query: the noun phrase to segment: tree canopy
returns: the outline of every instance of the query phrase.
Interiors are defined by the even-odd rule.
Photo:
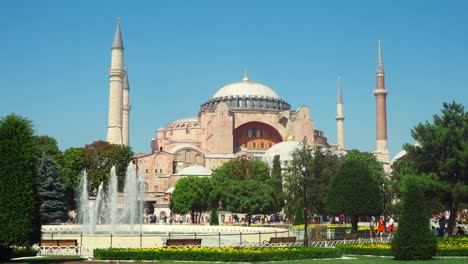
[[[30,246],[40,240],[41,235],[41,231],[39,211],[39,201],[37,191],[37,181],[35,177],[36,153],[36,149],[34,144],[33,131],[31,121],[14,114],[12,114],[0,119],[0,216],[0,259],[8,259],[11,253],[10,246]]]
[[[67,211],[66,187],[60,175],[60,168],[50,155],[45,152],[39,160],[38,173],[38,192],[41,203],[40,207],[41,221],[44,224],[48,224],[57,221],[63,222],[67,220]]]
[[[383,204],[382,193],[376,180],[372,175],[366,163],[360,160],[345,160],[338,170],[336,176],[332,179],[330,187],[326,197],[326,203],[329,213],[336,215],[343,214],[352,216],[351,217],[353,231],[357,231],[357,225],[359,216],[364,216],[379,215],[383,210]]]
[[[190,213],[191,217],[192,223],[198,223],[199,217],[201,217],[202,212],[207,210],[210,206],[210,193],[212,188],[210,180],[208,178],[204,178],[189,176],[188,177],[180,179],[177,183],[173,192],[172,197],[170,204],[171,211],[177,214],[183,214]]]
[[[420,177],[424,177],[426,184],[431,189],[436,190],[431,197],[440,202],[442,206],[450,211],[450,217],[448,223],[448,233],[451,234],[455,223],[456,213],[460,203],[467,203],[468,195],[468,115],[463,105],[453,102],[451,103],[443,103],[442,115],[434,115],[432,123],[427,122],[416,125],[412,131],[412,137],[419,143],[415,145],[405,144],[404,148],[407,152],[416,172]]]

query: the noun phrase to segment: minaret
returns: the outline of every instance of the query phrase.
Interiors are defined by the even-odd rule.
[[[344,121],[345,117],[343,111],[343,101],[341,91],[341,78],[342,77],[338,76],[338,81],[337,110],[336,118],[337,122],[337,138],[338,150],[344,150]]]
[[[386,102],[387,90],[385,87],[384,73],[384,69],[382,55],[382,47],[380,39],[378,45],[378,61],[376,79],[377,77],[377,86],[374,93],[376,100],[376,132],[377,148],[375,152],[375,155],[378,160],[383,163],[385,171],[389,171],[389,166],[390,160],[387,142],[387,130],[386,107]]]
[[[121,145],[123,143],[122,134],[122,125],[123,91],[123,79],[124,75],[123,66],[123,54],[124,50],[120,27],[120,19],[118,19],[117,27],[115,33],[111,51],[112,52],[111,59],[111,67],[109,71],[110,84],[109,95],[109,110],[108,125],[107,140],[109,143]]]
[[[131,108],[130,103],[130,89],[128,77],[128,71],[126,67],[125,68],[123,86],[123,103],[122,128],[122,132],[123,144],[128,146],[129,144],[129,132],[130,112]]]

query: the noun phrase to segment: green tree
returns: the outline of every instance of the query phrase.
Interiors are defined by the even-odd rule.
[[[213,171],[212,177],[213,189],[211,196],[212,208],[216,208],[218,204],[222,204],[222,207],[231,211],[250,214],[269,214],[279,212],[274,196],[274,192],[267,165],[259,160],[254,160],[236,159],[225,163],[221,166]]]
[[[37,181],[35,177],[35,167],[36,163],[35,148],[33,137],[33,130],[31,121],[14,114],[5,117],[0,120],[0,215],[0,259],[9,259],[11,255],[11,246],[30,246],[35,243],[39,242],[41,235],[41,230],[39,208],[39,203],[37,191]]]
[[[38,157],[42,157],[43,154],[47,154],[51,156],[52,158],[56,160],[60,158],[61,152],[58,146],[56,139],[46,135],[43,135],[39,136],[34,136],[34,142],[36,146],[36,148],[38,152]]]
[[[383,205],[382,194],[378,184],[374,177],[371,174],[367,165],[364,161],[356,160],[345,160],[338,170],[336,175],[332,180],[329,190],[326,197],[326,203],[328,210],[331,214],[338,215],[342,213],[351,216],[352,229],[357,232],[357,228],[359,216],[379,215],[383,210]]]
[[[180,214],[185,214],[190,213],[191,215],[192,223],[198,223],[201,216],[202,212],[207,210],[210,205],[209,195],[211,191],[211,184],[209,178],[203,178],[192,176],[188,176],[188,177],[180,179],[177,183],[173,192],[171,201],[170,202],[170,208],[173,213]]]
[[[210,225],[219,225],[219,222],[217,210],[214,208],[211,209]]]
[[[101,182],[106,182],[109,180],[111,167],[115,165],[119,186],[119,190],[122,190],[125,175],[129,164],[133,155],[133,152],[129,146],[117,145],[102,141],[98,141],[85,146],[83,151],[84,155],[84,165],[87,171],[89,181],[90,191],[96,191]]]
[[[433,198],[438,200],[444,207],[450,211],[450,216],[447,229],[449,234],[452,234],[458,210],[460,203],[467,203],[468,195],[468,115],[463,105],[454,102],[450,103],[443,103],[442,115],[434,115],[432,124],[428,122],[418,124],[412,131],[412,137],[420,144],[416,145],[404,144],[404,148],[408,153],[409,157],[413,160],[418,175],[427,175],[424,177],[433,179],[432,185],[437,187],[437,192],[433,194]]]
[[[435,255],[437,245],[435,237],[430,228],[430,214],[426,204],[426,200],[421,189],[416,182],[412,181],[408,184],[408,187],[403,196],[403,208],[402,215],[399,220],[398,229],[392,242],[392,251],[396,259],[401,260],[421,260],[430,259]]]
[[[285,198],[283,190],[283,182],[281,165],[280,160],[280,156],[276,155],[273,160],[273,164],[271,172],[271,185],[273,188],[273,194],[275,202],[275,206],[278,212],[279,211],[284,207],[284,202]]]
[[[56,162],[52,158],[49,154],[45,153],[39,160],[38,175],[39,184],[38,182],[38,192],[41,203],[40,207],[41,221],[44,225],[58,220],[63,222],[67,220],[67,211],[66,188],[60,175],[60,169]]]
[[[342,160],[330,150],[326,149],[322,149],[312,150],[303,143],[300,148],[296,149],[292,154],[292,160],[289,164],[285,172],[286,212],[289,215],[296,215],[298,207],[303,213],[304,201],[304,185],[307,184],[307,209],[313,214],[326,214],[325,199],[332,178],[335,174]]]
[[[67,148],[63,153],[61,157],[58,162],[61,167],[61,175],[63,180],[66,187],[66,199],[69,210],[73,210],[76,209],[76,205],[75,196],[77,198],[76,191],[79,187],[79,185],[81,174],[85,167],[84,152],[84,148]]]

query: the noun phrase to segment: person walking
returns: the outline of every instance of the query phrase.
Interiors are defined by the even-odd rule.
[[[371,216],[369,225],[370,231],[370,237],[372,238],[374,235],[375,218],[374,216]]]
[[[390,216],[389,223],[389,229],[388,229],[390,237],[393,233],[394,229],[394,221],[393,216]]]
[[[382,236],[385,231],[385,226],[384,217],[382,216],[380,216],[378,224],[378,236],[381,237],[382,237]]]

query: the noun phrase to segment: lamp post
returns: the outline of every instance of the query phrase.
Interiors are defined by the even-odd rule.
[[[303,193],[304,205],[303,203],[304,209],[304,246],[308,246],[308,221],[307,202],[307,180],[306,182],[308,172],[305,166],[304,165],[302,169],[303,177],[303,181],[304,185],[303,189]]]

